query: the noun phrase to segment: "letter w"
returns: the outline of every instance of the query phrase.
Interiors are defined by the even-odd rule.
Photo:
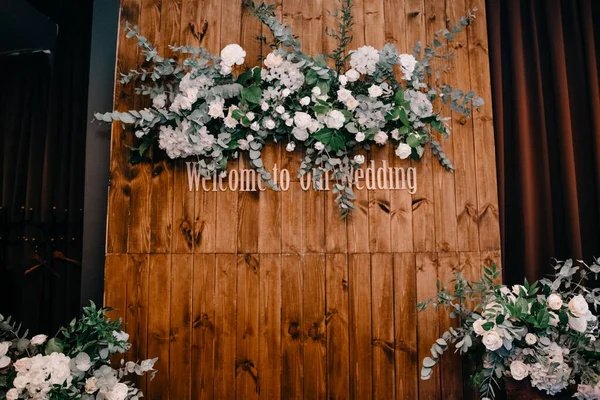
[[[188,177],[189,191],[193,191],[193,185],[195,182],[195,191],[199,190],[200,179],[201,177],[199,169],[197,168],[198,162],[186,162],[187,170]]]

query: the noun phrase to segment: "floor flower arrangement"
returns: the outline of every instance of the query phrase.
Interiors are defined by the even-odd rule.
[[[573,387],[577,399],[600,400],[600,353],[599,326],[597,312],[600,305],[600,288],[590,289],[584,283],[597,278],[600,273],[600,259],[591,265],[570,260],[556,263],[554,279],[542,279],[532,284],[517,285],[510,287],[494,284],[500,273],[495,267],[485,267],[482,281],[470,282],[457,275],[450,283],[448,288],[441,288],[436,298],[418,305],[421,311],[431,305],[449,309],[452,317],[459,319],[458,327],[447,330],[431,347],[431,356],[424,358],[421,379],[429,379],[441,357],[451,343],[460,354],[469,355],[476,365],[476,371],[472,377],[473,384],[479,388],[482,399],[494,399],[502,388],[504,380],[530,381],[531,386],[552,397]]]
[[[391,143],[399,159],[420,159],[428,146],[446,170],[454,169],[437,138],[449,136],[448,117],[440,114],[441,104],[448,104],[453,112],[470,115],[472,108],[482,106],[484,101],[472,91],[465,91],[438,82],[442,72],[432,70],[431,61],[435,59],[450,59],[445,45],[472,22],[474,15],[472,11],[455,25],[436,33],[432,45],[424,47],[417,42],[411,54],[400,54],[394,45],[388,43],[381,50],[367,45],[351,51],[353,17],[351,0],[343,0],[341,8],[333,13],[340,21],[334,29],[328,28],[325,33],[338,41],[333,53],[314,57],[302,51],[300,41],[276,16],[272,5],[250,3],[245,4],[272,32],[274,50],[263,58],[261,66],[242,71],[247,54],[239,44],[228,44],[216,56],[205,49],[186,46],[170,46],[171,50],[184,56],[183,62],[160,56],[156,48],[134,27],[127,25],[128,37],[136,39],[149,67],[122,74],[122,84],[135,82],[137,94],[151,97],[152,106],[140,110],[118,111],[95,114],[96,119],[107,122],[120,121],[134,132],[139,144],[132,151],[131,162],[141,162],[150,147],[157,144],[171,159],[196,157],[203,178],[209,179],[216,174],[225,176],[228,162],[244,153],[249,157],[251,165],[271,188],[278,189],[260,154],[268,141],[283,142],[287,151],[305,150],[299,175],[311,174],[314,189],[320,190],[324,173],[334,180],[333,190],[342,215],[346,216],[353,207],[352,174],[365,160],[358,150]]]
[[[136,400],[143,397],[142,392],[131,382],[127,380],[132,374],[140,376],[150,373],[152,379],[156,372],[153,367],[157,359],[150,359],[139,362],[121,360],[121,364],[115,367],[111,362],[115,355],[126,352],[130,347],[128,334],[120,330],[121,322],[108,319],[106,313],[109,309],[98,308],[93,303],[83,308],[82,317],[74,320],[66,327],[62,328],[54,338],[49,338],[45,335],[38,335],[28,338],[26,332],[20,334],[20,326],[9,319],[4,319],[0,314],[0,399],[13,400],[23,399],[42,400],[63,400],[72,399],[95,400]]]

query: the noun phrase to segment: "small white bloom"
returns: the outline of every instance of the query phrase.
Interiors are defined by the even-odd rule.
[[[273,53],[269,53],[265,59],[264,61],[264,65],[268,68],[276,68],[280,66],[283,62],[283,57],[280,55],[276,55]]]
[[[380,97],[383,93],[383,92],[382,88],[378,85],[373,85],[369,87],[368,91],[369,97],[374,98]]]
[[[585,298],[581,295],[577,295],[570,300],[568,304],[569,309],[571,313],[577,317],[583,317],[587,315],[589,310],[589,306]]]
[[[153,98],[153,107],[157,109],[160,109],[165,107],[167,98],[166,94],[162,93]]]
[[[249,150],[249,144],[247,140],[245,139],[239,139],[238,142],[238,148],[243,151],[245,151]]]
[[[291,92],[288,88],[284,88],[286,89],[283,89],[281,93],[284,98],[289,96],[291,93]]]
[[[251,135],[247,135],[246,139],[248,142],[248,143],[252,142],[255,138],[254,136],[250,134]]]
[[[289,118],[285,120],[285,125],[289,127],[290,127],[294,124],[294,120],[290,118]]]
[[[327,127],[334,129],[339,129],[343,127],[344,126],[345,118],[342,112],[341,112],[337,110],[330,110],[324,119],[324,121]]]
[[[399,140],[400,138],[399,134],[399,130],[396,128],[390,132],[393,139],[395,140]]]
[[[363,74],[372,75],[376,70],[376,65],[379,60],[379,54],[377,50],[371,46],[363,46],[350,53],[350,66],[357,71]]]
[[[209,108],[208,115],[212,117],[214,119],[220,118],[224,118],[224,99],[220,98],[217,98],[209,103]]]
[[[284,114],[285,113],[285,109],[282,105],[278,105],[275,109],[276,112],[280,114]]]
[[[400,159],[404,159],[408,158],[411,154],[412,153],[412,149],[408,144],[404,143],[400,143],[397,148],[395,152],[395,153]]]
[[[312,94],[315,96],[320,96],[321,94],[321,89],[317,86],[312,89]]]
[[[311,100],[310,97],[306,96],[299,101],[302,106],[306,106],[309,105]]]
[[[318,121],[314,119],[311,122],[309,128],[308,126],[308,130],[312,133],[316,132],[317,131],[323,127],[323,125]]]
[[[19,395],[17,389],[13,388],[9,390],[6,393],[6,400],[18,400]]]
[[[350,69],[344,74],[348,81],[350,82],[354,82],[360,78],[360,73],[354,69]]]
[[[362,132],[358,132],[355,136],[355,141],[359,143],[365,140],[365,134]]]
[[[354,98],[350,90],[344,88],[340,88],[337,92],[337,97],[340,102],[346,103],[349,99]]]
[[[487,331],[483,336],[482,342],[487,349],[491,351],[495,351],[501,348],[503,344],[503,341],[497,331],[493,330],[489,331]]]
[[[228,115],[223,121],[225,126],[228,128],[232,129],[236,127],[238,123],[232,116]]]
[[[525,336],[525,340],[528,345],[534,345],[536,342],[537,344],[537,337],[535,334],[529,333]]]
[[[96,392],[97,388],[96,384],[97,382],[97,378],[95,377],[91,377],[87,379],[85,383],[85,392],[89,394]]]
[[[348,78],[344,75],[340,75],[338,78],[339,81],[341,86],[345,86],[347,84],[348,80]]]
[[[554,293],[549,296],[548,295],[547,302],[548,306],[553,310],[560,310],[563,304],[563,302],[560,296],[560,295]]]
[[[404,79],[408,81],[412,80],[412,75],[414,71],[417,62],[414,56],[410,54],[399,54],[399,60],[400,68],[403,74]]]
[[[282,114],[281,117],[282,119],[286,120],[291,118],[289,113],[286,112]]]
[[[365,159],[366,158],[362,155],[355,155],[354,160],[355,163],[359,164],[359,165],[364,163]]]
[[[246,117],[247,117],[249,121],[253,121],[255,117],[255,114],[252,112],[248,112],[247,114],[246,112]]]
[[[309,136],[308,132],[306,130],[296,127],[294,127],[292,131],[292,133],[297,140],[301,142],[306,140]]]
[[[259,126],[258,122],[253,122],[250,126],[250,128],[254,131],[259,131],[260,129],[260,124]]]
[[[33,345],[40,345],[44,343],[46,341],[47,337],[46,335],[40,334],[38,335],[37,335],[32,338],[30,343]]]
[[[294,151],[296,146],[295,142],[289,142],[286,147],[286,149],[288,152],[292,152]]]
[[[514,379],[519,381],[522,380],[529,375],[529,370],[526,364],[525,364],[521,361],[516,360],[511,362],[510,369],[511,375]]]
[[[325,146],[322,142],[318,141],[319,142],[316,142],[314,146],[317,151],[321,151],[324,150]]]
[[[221,58],[221,66],[231,67],[234,65],[242,65],[244,62],[244,58],[246,54],[242,47],[237,44],[229,44],[223,48],[220,54]]]
[[[275,128],[276,124],[274,120],[270,118],[265,118],[267,119],[263,120],[263,125],[266,129],[270,130]]]
[[[353,97],[346,102],[346,105],[348,109],[348,110],[353,111],[359,104],[358,100]]]
[[[483,328],[483,323],[484,325],[487,321],[486,320],[482,318],[479,318],[473,322],[473,329],[475,333],[479,336],[480,336],[484,335],[487,331]]]
[[[0,356],[0,369],[2,369],[8,366],[11,362],[11,358],[7,356]]]
[[[261,104],[261,109],[262,111],[266,111],[270,108],[269,107],[268,103],[263,101]]]
[[[384,132],[383,131],[379,131],[375,136],[374,138],[375,142],[379,145],[381,145],[385,144],[388,139],[388,135]]]

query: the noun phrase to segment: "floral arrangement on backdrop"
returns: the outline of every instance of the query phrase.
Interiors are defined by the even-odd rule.
[[[279,189],[262,162],[261,152],[268,140],[285,143],[287,152],[297,151],[301,146],[305,149],[299,175],[312,172],[313,187],[319,190],[323,175],[330,172],[341,213],[344,217],[353,208],[352,171],[364,163],[364,156],[357,154],[359,150],[392,143],[399,158],[420,160],[427,146],[447,170],[453,169],[434,133],[446,137],[451,133],[435,99],[449,105],[452,111],[469,115],[472,108],[482,106],[484,101],[472,91],[465,92],[445,84],[434,84],[442,74],[431,69],[431,59],[450,59],[450,54],[441,50],[474,18],[473,11],[461,18],[457,25],[436,33],[432,44],[423,49],[421,43],[417,43],[412,54],[400,54],[391,43],[378,50],[368,45],[349,52],[352,36],[352,0],[342,0],[340,9],[333,12],[339,25],[325,32],[338,42],[332,53],[314,57],[303,52],[297,37],[275,15],[273,5],[244,3],[274,34],[273,51],[263,58],[264,67],[241,71],[247,53],[237,43],[224,46],[218,57],[205,49],[186,46],[170,46],[171,50],[186,57],[180,65],[175,59],[161,57],[154,46],[133,27],[126,25],[129,39],[135,37],[149,67],[122,74],[121,83],[137,82],[136,93],[152,98],[152,107],[122,112],[96,113],[96,119],[107,122],[118,121],[131,127],[140,144],[132,150],[131,162],[141,162],[147,150],[156,143],[171,159],[197,157],[202,177],[209,179],[217,174],[225,178],[228,161],[247,152],[251,165],[272,189]]]
[[[87,400],[109,400],[140,399],[144,395],[130,382],[124,379],[133,374],[141,376],[151,372],[151,379],[156,372],[153,367],[158,358],[144,360],[139,363],[121,360],[119,367],[111,366],[111,359],[115,354],[124,353],[131,347],[128,341],[129,335],[120,330],[121,322],[109,320],[105,313],[110,309],[96,307],[92,302],[89,307],[83,307],[82,318],[73,320],[68,326],[61,329],[55,337],[48,340],[47,335],[37,335],[28,340],[26,332],[19,334],[20,326],[0,316],[0,399],[15,400],[19,399],[52,400],[80,399]]]
[[[470,283],[457,274],[450,284],[451,289],[441,288],[436,298],[419,304],[419,310],[424,310],[431,304],[436,307],[443,306],[451,311],[451,316],[461,320],[457,328],[451,328],[432,345],[430,357],[424,358],[421,379],[429,379],[449,343],[453,343],[459,354],[469,354],[476,365],[476,371],[471,378],[474,385],[478,387],[482,399],[494,399],[504,379],[529,380],[531,386],[553,396],[576,384],[574,397],[578,399],[600,399],[600,346],[598,317],[592,313],[592,309],[597,312],[600,304],[600,288],[590,289],[583,284],[593,278],[597,280],[600,270],[600,259],[589,266],[582,262],[575,263],[571,260],[556,263],[554,279],[542,279],[532,284],[525,281],[524,285],[507,286],[494,284],[500,273],[495,266],[485,267],[482,280]]]

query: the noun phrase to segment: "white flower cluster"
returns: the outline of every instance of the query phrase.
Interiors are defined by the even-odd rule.
[[[363,46],[354,51],[351,52],[350,61],[350,66],[355,70],[362,74],[371,75],[376,71],[376,65],[380,58],[379,53],[376,49],[371,46]]]
[[[46,356],[39,354],[30,358],[22,358],[16,361],[14,367],[18,373],[13,382],[14,387],[7,394],[7,399],[12,400],[16,399],[23,394],[26,398],[43,400],[48,398],[48,394],[54,385],[62,386],[63,385],[70,386],[73,379],[70,366],[72,361],[68,356],[58,353],[53,353]]]
[[[229,75],[232,71],[232,67],[235,65],[243,65],[246,54],[242,47],[237,44],[229,44],[223,48],[220,55],[221,57],[221,61],[220,66],[222,75]]]
[[[540,352],[542,356],[540,361],[529,366],[529,375],[531,379],[531,385],[543,391],[550,395],[555,395],[567,387],[571,376],[571,369],[565,362],[564,357],[569,354],[569,350],[560,346],[553,341],[549,346],[542,348]]]
[[[215,142],[215,137],[209,133],[206,126],[201,127],[200,129],[190,134],[191,123],[184,119],[179,126],[174,128],[170,126],[160,126],[159,147],[164,150],[170,158],[175,158],[186,157],[192,155],[202,155],[207,153],[212,147]]]
[[[298,65],[289,61],[284,61],[278,62],[281,56],[276,56],[272,53],[270,53],[271,58],[267,57],[264,64],[270,69],[266,70],[262,70],[261,76],[263,80],[270,83],[274,81],[278,81],[280,85],[284,86],[288,91],[284,97],[299,90],[304,83],[304,75]]]
[[[577,388],[577,393],[574,394],[574,397],[581,400],[600,400],[600,381],[594,385],[588,384],[579,384]]]

